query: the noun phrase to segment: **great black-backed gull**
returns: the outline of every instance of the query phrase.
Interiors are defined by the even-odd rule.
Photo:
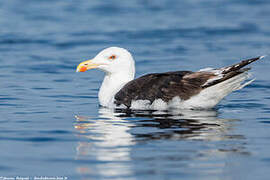
[[[83,72],[95,68],[99,69],[105,72],[105,76],[98,95],[99,101],[102,106],[115,108],[146,109],[150,109],[163,110],[171,108],[196,109],[207,109],[212,108],[218,104],[222,99],[233,91],[238,90],[251,83],[254,79],[245,82],[250,76],[247,71],[251,68],[242,68],[245,66],[264,57],[262,56],[241,61],[242,62],[229,66],[215,69],[209,68],[203,69],[196,72],[188,71],[179,71],[160,73],[154,73],[145,75],[138,78],[134,79],[135,71],[135,64],[132,55],[125,49],[117,47],[111,47],[103,50],[94,57],[94,59],[85,61],[79,64],[76,71],[79,72]]]

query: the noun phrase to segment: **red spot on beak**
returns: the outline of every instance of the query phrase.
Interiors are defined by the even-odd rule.
[[[83,65],[80,69],[80,72],[84,72],[87,71],[87,68],[84,66]]]

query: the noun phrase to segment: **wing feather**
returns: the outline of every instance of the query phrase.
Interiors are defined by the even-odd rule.
[[[182,100],[186,100],[195,95],[199,93],[204,89],[229,79],[237,75],[246,72],[251,68],[242,68],[245,66],[264,57],[260,56],[255,58],[244,60],[239,63],[230,66],[217,69],[207,69],[201,70],[197,72],[185,71],[179,71],[162,73],[158,73],[148,74],[131,81],[126,84],[115,96],[115,104],[118,105],[124,104],[125,106],[130,107],[133,100],[148,100],[152,103],[156,99],[162,99],[165,103],[171,100],[177,96]]]

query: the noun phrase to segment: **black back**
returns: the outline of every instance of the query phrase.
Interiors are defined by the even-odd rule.
[[[202,88],[201,86],[207,81],[208,77],[202,76],[196,76],[189,78],[189,75],[195,74],[190,71],[177,71],[175,72],[157,73],[145,75],[129,82],[115,95],[115,104],[118,105],[123,104],[130,108],[132,100],[148,100],[152,103],[156,99],[161,99],[166,102],[167,102],[176,96],[179,96],[180,98],[185,100],[191,98],[189,97],[193,95],[199,93]]]

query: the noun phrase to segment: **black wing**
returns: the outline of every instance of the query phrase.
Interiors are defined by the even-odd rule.
[[[202,85],[213,75],[210,73],[203,72],[180,71],[175,72],[159,73],[145,75],[129,82],[115,95],[115,104],[118,105],[123,104],[130,108],[132,100],[148,100],[152,103],[156,99],[161,99],[166,102],[170,101],[173,97],[178,96],[182,99],[186,100],[192,96],[199,93],[202,89]]]

